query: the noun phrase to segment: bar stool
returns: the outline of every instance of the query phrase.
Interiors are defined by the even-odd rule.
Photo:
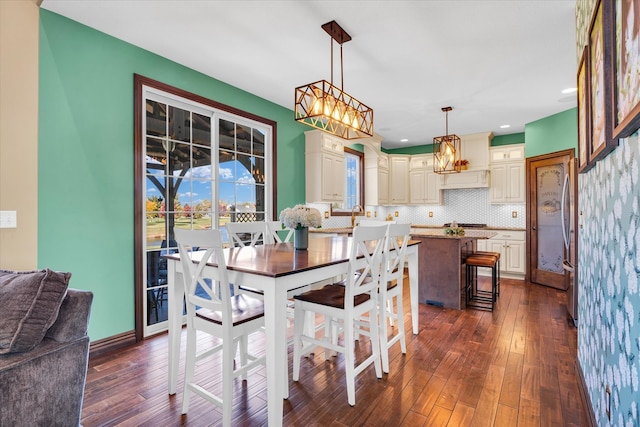
[[[495,252],[478,251],[466,257],[466,287],[465,291],[466,299],[466,305],[469,307],[486,310],[493,311],[499,293],[500,281],[499,264],[500,254]],[[492,273],[492,284],[491,291],[482,290],[478,289],[478,281],[477,268],[480,267],[490,268]]]
[[[500,252],[484,251],[475,251],[474,254],[492,256],[496,258],[497,260],[497,267],[496,265],[497,273],[497,284],[496,295],[499,296],[500,294]]]

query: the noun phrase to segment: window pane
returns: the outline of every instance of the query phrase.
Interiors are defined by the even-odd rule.
[[[236,174],[236,164],[235,160],[231,160],[233,161],[220,162],[218,175],[221,181],[234,181]]]
[[[219,147],[221,151],[226,150],[231,151],[235,151],[235,123],[226,120],[220,119],[219,122]]]
[[[237,163],[236,167],[237,175],[237,181],[241,184],[254,184],[255,181],[251,173],[253,169],[253,160],[251,156],[239,154],[237,157]]]
[[[150,137],[146,139],[146,164],[147,174],[153,174],[162,175],[166,174],[167,151],[165,147],[166,145],[166,140],[162,140],[157,138],[152,138]]]
[[[193,143],[202,145],[207,146],[211,146],[211,118],[207,116],[201,115],[196,113],[192,113],[193,121]]]
[[[190,145],[186,144],[173,142],[169,142],[168,152],[169,162],[169,170],[172,175],[179,175],[181,171],[185,171],[189,169],[191,164]]]
[[[155,212],[147,215],[146,222],[146,242],[148,250],[158,249],[161,247],[162,241],[166,239],[166,223],[164,213],[160,212]]]
[[[166,122],[167,118],[166,113],[167,105],[151,100],[146,100],[146,131],[147,135],[166,136]]]
[[[265,137],[264,133],[256,129],[253,129],[253,155],[265,157],[264,143],[265,145]]]
[[[264,166],[265,168],[264,158],[260,157],[255,157],[254,160],[254,164],[252,174],[254,179],[256,183],[263,184],[264,184],[265,180],[265,173]]]
[[[165,177],[157,177],[152,175],[148,175],[146,181],[146,211],[148,212],[152,211],[159,212],[162,203],[166,197],[165,188]]]
[[[236,124],[236,146],[238,152],[251,154],[251,145],[252,129],[249,127]]]
[[[345,161],[346,191],[345,195],[346,199],[346,209],[352,209],[354,205],[359,204],[359,158],[352,155],[346,154],[345,157]]]
[[[187,142],[191,140],[191,121],[190,112],[176,107],[170,106],[169,109],[169,138],[174,140],[185,141]]]
[[[194,178],[201,178],[212,179],[212,157],[211,152],[213,151],[209,148],[194,146],[192,154],[192,168],[190,172],[190,176]]]

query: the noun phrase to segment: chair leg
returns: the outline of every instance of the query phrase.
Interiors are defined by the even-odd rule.
[[[389,304],[390,300],[387,300],[387,303],[383,302],[379,304],[380,311],[379,316],[380,320],[379,325],[379,338],[380,342],[379,346],[381,353],[382,367],[383,373],[389,373],[389,359],[388,352],[389,354],[388,333],[388,321],[391,321],[391,317],[388,312],[388,307],[393,304]],[[373,331],[372,333],[372,348],[373,346]]]
[[[370,325],[371,345],[375,371],[377,378],[382,378],[381,360],[380,345],[380,333],[378,317],[378,310],[375,304],[369,313],[370,319]]]
[[[344,329],[344,341],[345,353],[344,357],[346,381],[348,400],[350,406],[355,406],[355,358],[354,327],[355,319],[351,317],[347,317],[345,320]],[[375,349],[374,344],[372,340],[372,349]]]
[[[182,414],[187,414],[190,400],[191,388],[191,384],[193,380],[196,358],[196,332],[192,325],[187,325],[187,342],[185,364],[185,373],[183,393]]]
[[[299,379],[300,364],[302,353],[301,355],[303,344],[302,339],[302,335],[305,325],[306,315],[304,311],[297,302],[294,309],[294,327],[293,350],[293,372],[292,379],[297,382]]]
[[[396,302],[397,324],[398,333],[400,337],[399,340],[400,341],[402,354],[406,354],[407,350],[406,349],[406,343],[404,323],[404,312],[402,298],[402,294],[398,294],[395,298]]]
[[[248,336],[244,333],[240,338],[239,342],[240,346],[240,364],[242,368],[247,364],[248,344]],[[246,382],[248,373],[245,371],[242,375],[242,380]],[[236,355],[235,349],[232,358]]]
[[[223,419],[223,427],[231,427],[231,417],[233,398],[233,389],[232,391],[234,377],[233,372],[233,368],[235,352],[235,345],[229,346],[227,345],[222,347],[222,355],[223,359],[222,363],[223,375],[223,395],[222,399]],[[230,342],[231,338],[230,333],[222,339],[226,342]]]

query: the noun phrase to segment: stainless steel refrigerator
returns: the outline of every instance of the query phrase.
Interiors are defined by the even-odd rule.
[[[578,228],[578,203],[577,180],[577,159],[574,158],[569,161],[567,174],[565,176],[563,188],[561,205],[562,215],[562,225],[565,250],[565,257],[563,264],[567,282],[567,308],[570,316],[576,327],[578,319],[578,283],[577,256],[578,242],[577,238]]]

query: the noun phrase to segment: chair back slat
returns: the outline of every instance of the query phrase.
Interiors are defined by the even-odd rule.
[[[279,243],[288,242],[292,241],[293,235],[294,230],[290,228],[283,228],[281,221],[267,221],[267,243]],[[285,233],[283,238],[280,232]]]
[[[224,323],[231,325],[232,316],[231,309],[231,294],[222,244],[222,237],[219,230],[188,230],[175,228],[174,231],[178,247],[183,274],[185,289],[185,297],[187,304],[187,310],[194,310],[198,307],[220,312]],[[214,261],[218,266],[205,280],[201,275],[208,261]]]
[[[383,248],[384,248],[387,225],[375,226],[355,227],[353,231],[352,245],[349,262],[345,295],[345,309],[348,304],[353,304],[353,297],[358,295],[367,293],[373,296],[379,285],[382,264]],[[362,256],[363,260],[357,259]]]
[[[390,224],[387,231],[384,260],[385,268],[382,275],[382,279],[381,283],[386,283],[393,280],[398,280],[398,284],[401,285],[404,273],[404,265],[406,258],[407,245],[410,238],[410,224]]]
[[[269,240],[266,222],[261,221],[259,222],[228,222],[225,226],[229,235],[229,240],[231,245],[236,247],[249,246],[253,247],[259,244],[269,243]]]

